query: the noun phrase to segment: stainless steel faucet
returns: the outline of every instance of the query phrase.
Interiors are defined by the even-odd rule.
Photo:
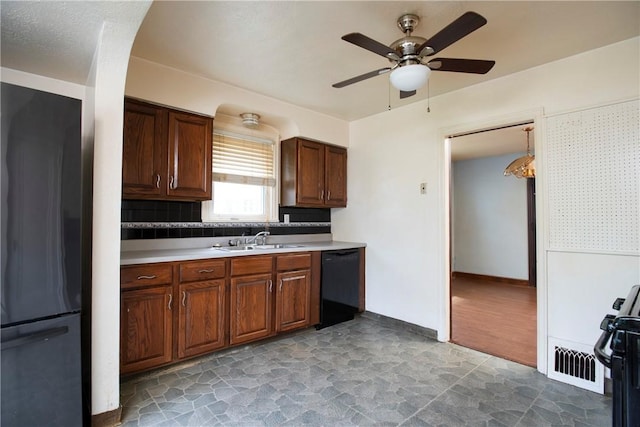
[[[245,244],[249,244],[253,243],[258,244],[265,244],[266,242],[266,237],[270,235],[271,234],[267,231],[261,231],[254,236],[245,238]]]

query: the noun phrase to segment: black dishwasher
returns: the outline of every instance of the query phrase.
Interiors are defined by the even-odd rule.
[[[320,324],[316,326],[317,330],[346,321],[352,320],[359,307],[360,258],[359,248],[353,249],[326,251],[322,251],[321,274],[321,297]]]

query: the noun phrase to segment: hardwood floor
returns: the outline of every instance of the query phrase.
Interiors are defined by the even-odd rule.
[[[488,280],[465,277],[454,277],[451,282],[452,342],[470,348],[529,366],[536,367],[536,335],[537,331],[536,300],[536,289],[532,287],[513,285]]]

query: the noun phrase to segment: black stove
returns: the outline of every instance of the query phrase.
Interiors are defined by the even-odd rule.
[[[640,427],[640,285],[635,285],[631,290],[626,298],[618,298],[613,305],[613,309],[618,311],[617,315],[607,314],[599,327],[604,330],[594,348],[597,359],[611,370],[613,389],[613,402],[612,427]],[[611,354],[605,353],[605,348],[610,341]]]

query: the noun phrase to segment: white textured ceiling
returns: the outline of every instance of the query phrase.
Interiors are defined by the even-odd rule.
[[[306,1],[162,1],[152,4],[134,43],[133,55],[262,94],[345,120],[353,120],[387,110],[389,103],[388,74],[340,89],[331,88],[331,84],[388,65],[385,59],[341,40],[341,36],[350,32],[360,32],[383,43],[390,43],[403,35],[396,26],[397,16],[411,12],[421,16],[421,23],[413,34],[428,38],[466,11],[473,10],[487,17],[488,24],[444,50],[438,56],[497,60],[496,66],[485,76],[440,72],[431,73],[430,94],[434,96],[640,35],[640,1],[572,1],[564,2],[522,1],[466,2],[444,1]],[[1,1],[1,66],[82,84],[86,82],[102,23],[108,20],[123,20],[136,2],[100,1]],[[393,90],[391,108],[427,98],[424,88],[415,96],[401,101]]]
[[[2,0],[0,4],[1,22],[1,34],[0,38],[1,50],[0,60],[2,67],[18,70],[84,85],[86,83],[104,21],[126,21],[129,16],[139,17],[139,13],[128,13],[146,7],[145,3],[120,1],[10,1]]]
[[[421,21],[414,34],[428,38],[466,11],[473,10],[486,17],[489,23],[441,52],[436,56],[496,60],[496,66],[485,76],[442,72],[431,73],[430,94],[434,96],[636,36],[640,33],[640,2],[580,1],[559,2],[525,1],[508,2],[400,1],[315,1],[303,2],[247,1],[173,2],[161,1],[152,5],[141,27],[133,47],[132,55],[226,83],[346,120],[353,120],[387,110],[389,103],[388,73],[341,89],[331,88],[333,83],[386,66],[390,63],[382,57],[341,40],[341,36],[350,32],[360,32],[387,45],[403,35],[396,26],[396,18],[409,11],[420,16]],[[395,90],[391,99],[392,107],[424,99],[427,90],[420,90],[416,96],[400,101]]]

